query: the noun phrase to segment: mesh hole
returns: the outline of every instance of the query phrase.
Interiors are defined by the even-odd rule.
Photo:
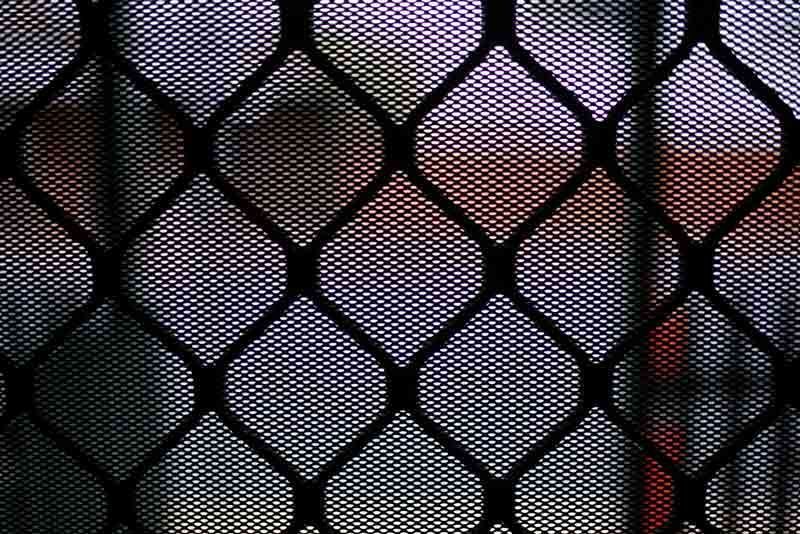
[[[472,296],[476,295],[481,283],[481,256],[477,245],[470,241],[461,229],[432,204],[401,174],[382,189],[376,198],[358,212],[356,218],[339,231],[323,250],[320,263],[322,289],[349,317],[358,323],[372,336],[401,364],[406,364],[417,350],[465,306]]]
[[[101,468],[113,476],[122,479],[176,426],[179,420],[188,414],[192,405],[192,382],[189,374],[178,357],[168,352],[162,344],[142,331],[138,324],[110,305],[104,305],[86,322],[68,337],[64,344],[39,368],[36,377],[36,400],[38,411],[97,461]]]
[[[560,349],[526,317],[516,310],[507,298],[497,297],[448,342],[445,347],[429,359],[422,371],[420,379],[420,403],[428,414],[469,451],[486,464],[496,476],[504,475],[527,451],[531,449],[575,409],[579,400],[579,372],[573,358]]]
[[[227,180],[272,218],[302,245],[307,245],[322,225],[327,222],[356,195],[376,173],[382,161],[382,143],[380,130],[375,122],[344,93],[334,85],[300,53],[295,53],[224,124],[219,136],[217,151],[221,171]]]
[[[480,519],[482,506],[482,491],[477,477],[468,472],[442,449],[440,445],[427,435],[405,414],[400,414],[381,434],[368,444],[362,452],[331,479],[327,487],[325,502],[327,518],[332,528],[343,534],[354,534],[368,531],[377,534],[415,534],[423,530],[448,534],[463,533],[475,527]],[[383,476],[376,477],[375,472],[380,472]]]
[[[360,430],[376,418],[383,404],[385,396],[383,374],[371,355],[358,346],[329,319],[321,315],[309,300],[303,299],[297,302],[236,360],[229,371],[227,396],[232,410],[266,442],[299,466],[304,476],[313,478],[323,464],[354,438]],[[342,386],[346,387],[348,395],[342,395]]]
[[[438,186],[494,239],[503,240],[529,215],[543,204],[550,195],[576,171],[581,157],[581,131],[575,118],[502,49],[495,50],[426,117],[420,127],[417,156],[422,173]]]
[[[215,416],[205,416],[194,430],[175,448],[169,451],[159,464],[148,472],[138,488],[137,501],[140,518],[144,526],[157,533],[186,534],[201,532],[212,534],[272,532],[279,533],[288,528],[292,513],[292,492],[287,482],[276,473],[269,464],[232,435]]]

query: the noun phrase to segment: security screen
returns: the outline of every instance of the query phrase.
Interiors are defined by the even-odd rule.
[[[0,534],[628,534],[793,534],[800,532],[800,419],[797,280],[800,270],[800,0],[172,0],[7,0],[0,16]]]

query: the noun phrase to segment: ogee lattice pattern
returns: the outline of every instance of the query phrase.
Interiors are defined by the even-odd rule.
[[[7,0],[0,16],[0,534],[541,534],[797,534],[800,530],[800,181],[800,0],[170,0]]]

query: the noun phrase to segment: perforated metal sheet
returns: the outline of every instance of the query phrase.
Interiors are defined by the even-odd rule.
[[[474,534],[795,534],[800,532],[800,416],[797,283],[800,266],[800,2],[796,0],[449,0],[266,0],[139,2],[124,0],[13,0],[0,13],[0,534]]]

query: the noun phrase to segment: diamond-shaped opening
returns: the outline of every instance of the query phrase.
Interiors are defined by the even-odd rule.
[[[368,531],[377,534],[415,534],[425,530],[445,534],[463,534],[476,526],[480,520],[482,507],[482,490],[478,477],[468,471],[453,458],[431,437],[422,431],[405,413],[401,413],[384,431],[367,445],[362,452],[347,464],[327,484],[325,499],[325,514],[332,528],[343,534],[354,534]]]
[[[89,455],[108,473],[117,478],[124,478],[191,410],[193,397],[190,374],[177,355],[169,352],[163,344],[142,330],[136,322],[119,312],[116,306],[107,304],[98,309],[90,318],[71,334],[37,371],[35,382],[35,402],[40,413]]]
[[[255,340],[233,364],[228,374],[227,398],[233,411],[268,444],[274,447],[296,465],[307,478],[314,478],[322,465],[331,459],[341,448],[354,439],[360,430],[375,419],[383,406],[385,398],[383,373],[373,356],[360,347],[328,318],[324,316],[305,298],[297,302],[261,336]],[[342,387],[348,391],[342,396]]]
[[[216,153],[223,176],[302,245],[307,245],[319,229],[343,208],[377,173],[382,161],[382,142],[380,128],[349,96],[336,86],[300,52],[294,52],[275,73],[224,122],[218,138]]]
[[[375,199],[359,211],[353,220],[342,228],[324,248],[320,260],[320,284],[326,295],[339,306],[347,317],[355,321],[380,343],[396,361],[403,365],[478,293],[482,274],[480,249],[464,232],[402,175],[398,175],[380,191]]]
[[[109,71],[94,58],[78,74],[47,106],[36,114],[22,141],[22,156],[23,170],[34,182],[36,186],[52,197],[64,211],[106,247],[118,242],[120,238],[170,186],[180,174],[183,165],[182,136],[173,118],[157,106],[118,71]],[[113,102],[113,112],[108,109],[108,101]]]
[[[698,472],[713,455],[752,425],[773,400],[775,385],[773,367],[769,357],[761,351],[703,297],[692,294],[689,299],[657,327],[615,367],[613,388],[615,403],[623,415],[645,438],[653,443],[681,469],[690,474]]]
[[[502,476],[527,452],[546,436],[576,408],[580,397],[578,368],[573,357],[562,350],[529,319],[516,310],[506,297],[496,297],[440,350],[430,357],[421,371],[419,389],[420,403],[426,413],[469,451],[488,466],[495,476]]]
[[[546,201],[558,187],[572,177],[580,163],[582,135],[579,124],[571,112],[515,62],[504,48],[495,48],[465,80],[450,91],[444,101],[426,115],[419,129],[417,157],[422,173],[439,187],[495,240],[502,241],[522,222]]]

